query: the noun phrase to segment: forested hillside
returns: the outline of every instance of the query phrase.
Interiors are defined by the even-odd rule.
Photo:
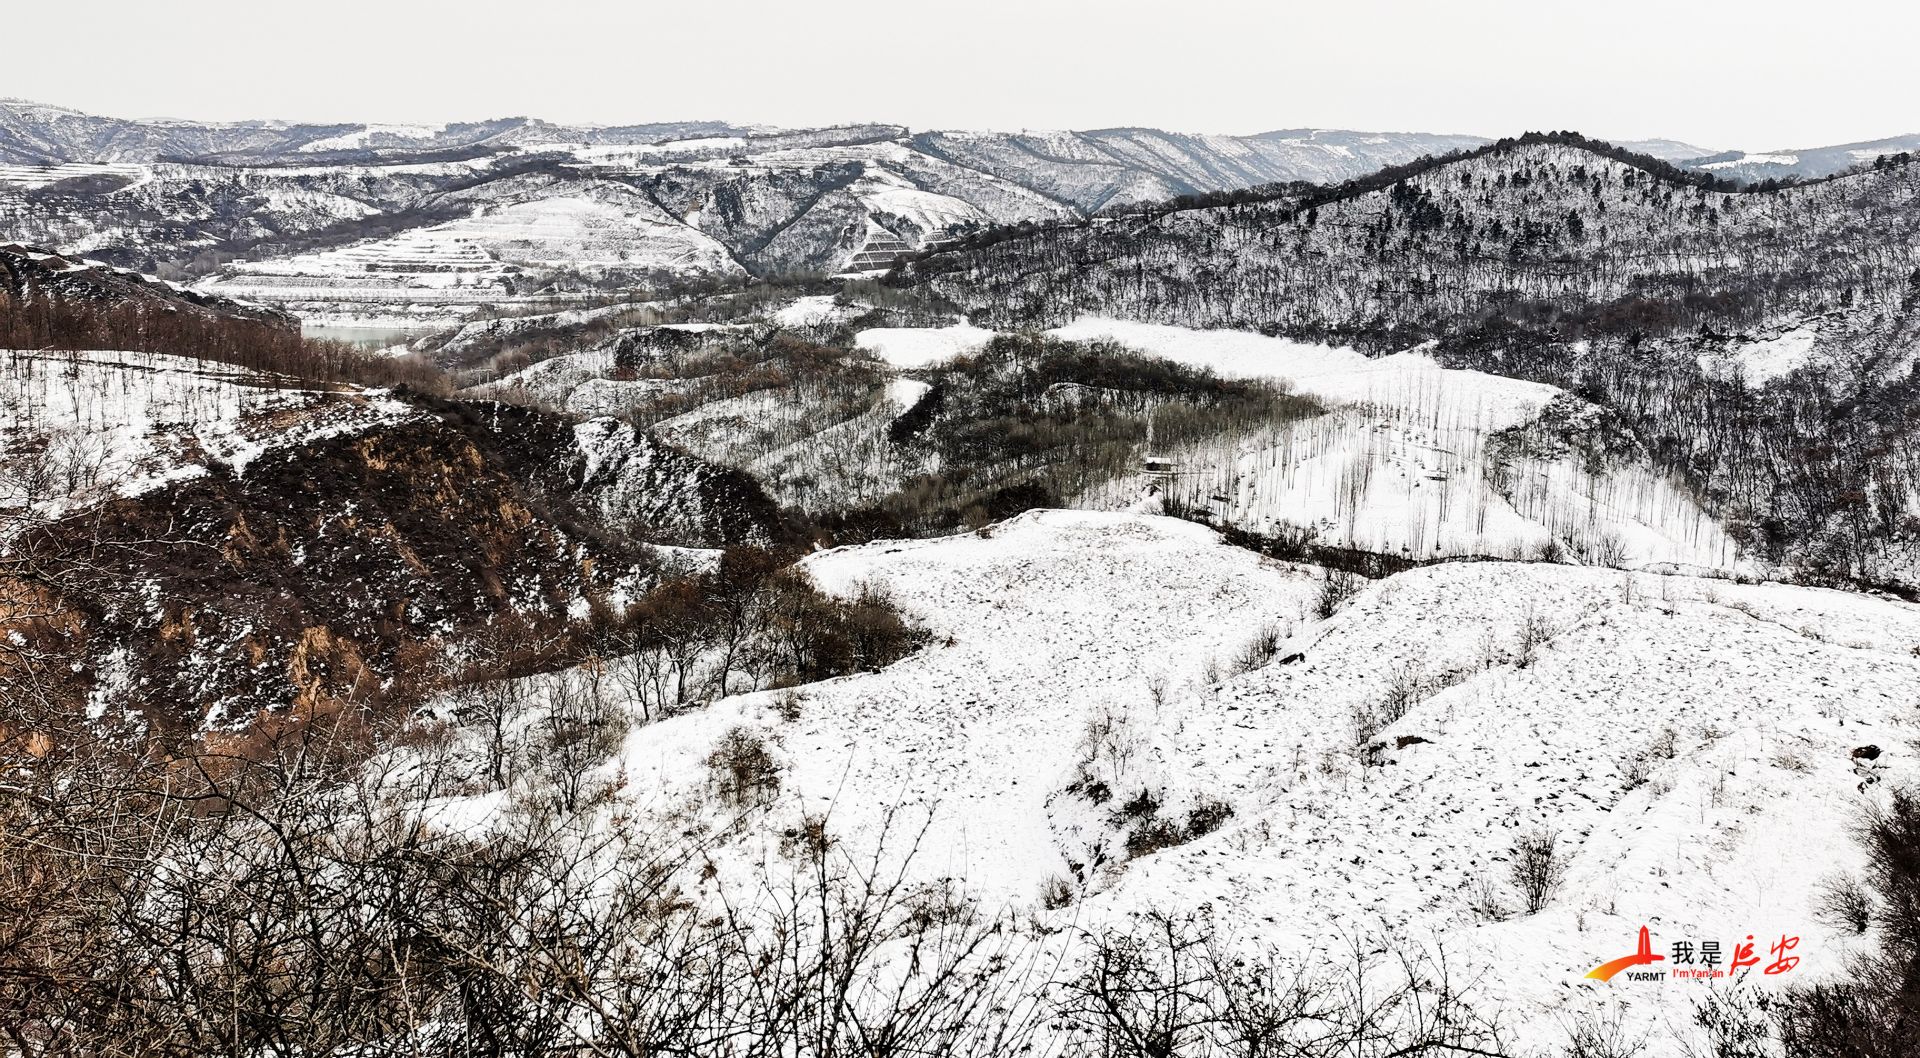
[[[1783,312],[1858,304],[1884,310],[1897,307],[1917,281],[1920,171],[1908,162],[1804,186],[1736,191],[1715,188],[1715,181],[1565,134],[1533,135],[1462,155],[1406,166],[1326,190],[1294,189],[1189,209],[1150,210],[1008,238],[997,233],[913,263],[904,279],[930,286],[986,319],[1017,324],[1058,323],[1087,312],[1202,327],[1233,327],[1358,341],[1375,346],[1465,332],[1492,316],[1580,332],[1624,333],[1749,324]]]
[[[1920,167],[1903,160],[1804,185],[1727,190],[1711,179],[1567,134],[1533,135],[1321,191],[1301,190],[1026,232],[996,232],[906,265],[898,281],[1003,326],[1055,325],[1086,314],[1337,342],[1383,353],[1430,341],[1446,363],[1554,384],[1620,412],[1636,439],[1759,552],[1837,576],[1914,585],[1920,534],[1920,430],[1912,413],[1920,353]]]

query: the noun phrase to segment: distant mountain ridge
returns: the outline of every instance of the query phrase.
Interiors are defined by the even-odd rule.
[[[554,142],[647,144],[700,137],[740,136],[762,130],[716,121],[671,122],[604,128],[567,127],[523,116],[433,125],[368,123],[294,123],[270,120],[211,122],[112,118],[24,100],[0,100],[0,163],[22,165],[145,163],[168,160],[205,160],[266,161],[294,155],[384,149],[430,152],[485,145],[505,147]]]
[[[735,139],[762,146],[784,139],[846,142],[858,138],[912,139],[916,147],[949,147],[953,140],[1001,139],[1048,162],[1099,161],[1092,157],[1073,158],[1044,146],[1070,138],[1120,164],[1138,166],[1176,181],[1182,164],[1168,157],[1154,158],[1153,147],[1202,156],[1198,166],[1185,169],[1189,175],[1211,174],[1177,193],[1201,192],[1280,180],[1323,181],[1357,175],[1298,150],[1304,148],[1364,164],[1379,155],[1399,155],[1398,146],[1424,146],[1432,153],[1489,142],[1490,137],[1294,128],[1243,135],[1193,134],[1136,126],[1070,131],[1034,130],[1004,131],[930,130],[916,133],[898,124],[860,123],[796,130],[718,120],[663,121],[615,125],[564,124],[527,116],[444,123],[300,122],[260,119],[225,122],[107,117],[29,100],[0,98],[0,165],[116,164],[187,160],[246,165],[351,153],[433,153],[477,148],[522,149],[554,145],[649,146],[690,141]],[[1674,139],[1614,140],[1622,147],[1674,163],[1748,181],[1787,176],[1814,177],[1831,174],[1887,154],[1920,150],[1920,132],[1858,142],[1778,151],[1721,150]]]
[[[1239,137],[1132,127],[1077,131],[920,131],[879,123],[795,130],[703,120],[585,128],[520,117],[447,124],[131,121],[34,103],[0,102],[0,238],[100,259],[229,296],[279,305],[308,318],[452,318],[483,306],[649,285],[677,277],[880,273],[910,253],[999,226],[1070,221],[1170,199],[1343,183],[1420,159],[1484,147],[1492,141],[1473,136],[1293,128]],[[1623,143],[1629,150],[1724,177],[1743,175],[1734,155],[1668,139]],[[1865,148],[1854,146],[1821,156],[1842,169]],[[1803,152],[1796,164],[1817,169],[1815,152]]]
[[[1072,132],[917,132],[889,123],[792,130],[705,121],[586,128],[522,118],[444,125],[138,122],[27,103],[0,103],[0,238],[56,248],[181,280],[201,280],[216,292],[283,305],[306,316],[452,315],[521,298],[636,285],[674,276],[805,274],[884,269],[910,250],[997,225],[1066,220],[1129,204],[1273,184],[1338,182],[1419,157],[1483,144],[1479,137],[1299,129],[1236,137],[1133,128]]]
[[[212,122],[112,118],[24,100],[0,99],[0,164],[29,165],[150,163],[164,161],[249,164],[350,152],[438,152],[483,146],[507,149],[560,145],[641,146],[734,139],[741,142],[707,144],[715,153],[737,148],[913,139],[918,147],[980,138],[1010,140],[1046,161],[1131,164],[1177,180],[1182,170],[1200,181],[1182,191],[1216,190],[1246,180],[1312,179],[1309,170],[1344,168],[1336,165],[1289,167],[1300,149],[1336,158],[1350,156],[1361,166],[1380,154],[1398,155],[1395,145],[1446,149],[1485,142],[1484,137],[1310,129],[1277,130],[1245,136],[1186,134],[1136,126],[1072,132],[1039,131],[993,132],[934,130],[915,135],[903,125],[859,123],[811,129],[785,129],[712,120],[642,123],[616,126],[566,125],[524,116],[455,123],[301,123],[267,120]],[[1205,155],[1196,165],[1161,152]],[[1062,145],[1067,138],[1079,143],[1051,153],[1042,144]]]

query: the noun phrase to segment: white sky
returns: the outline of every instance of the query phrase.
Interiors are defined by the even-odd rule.
[[[1920,129],[1920,4],[1867,0],[1708,2],[1704,0],[1106,0],[637,0],[226,0],[5,3],[0,93],[120,117],[434,122],[518,115],[603,124],[705,118],[795,126],[875,119],[923,128],[1097,128],[1124,124],[1233,134],[1303,126],[1499,135],[1560,127],[1617,139],[1671,137],[1714,148],[1782,149],[1874,138]]]

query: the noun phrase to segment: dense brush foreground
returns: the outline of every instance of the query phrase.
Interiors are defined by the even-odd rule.
[[[407,231],[452,225],[476,275],[519,283],[475,233],[588,183],[595,210],[650,215],[675,196],[707,202],[716,255],[769,278],[569,288],[539,311],[488,312],[383,351],[303,339],[292,317],[30,245],[0,248],[0,1056],[670,1055],[1909,1058],[1920,1013],[1920,266],[1910,157],[1800,183],[1743,186],[1563,133],[1474,146],[1329,186],[1176,178],[1133,156],[1145,132],[977,139],[879,129],[751,134],[757,148],[813,152],[811,175],[716,157],[618,178],[554,157],[464,183],[424,161],[378,215],[343,205],[320,174],[223,176],[307,195],[275,204],[338,214],[248,236],[348,265],[387,260]],[[902,180],[1047,149],[1061,158],[1034,178],[1053,224],[991,227],[863,280],[778,276],[844,253],[836,238],[886,217],[924,236],[935,206]],[[1646,927],[1659,944],[1794,940],[1794,965],[1707,982],[1586,979]],[[32,195],[90,233],[97,188],[52,184]],[[391,133],[286,129],[370,164]],[[178,169],[249,168],[281,149],[236,125],[237,159]],[[491,125],[449,151],[539,129]],[[513,199],[494,213],[459,208],[481,190]],[[170,193],[172,170],[123,210]]]

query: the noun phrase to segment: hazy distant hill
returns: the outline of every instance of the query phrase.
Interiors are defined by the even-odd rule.
[[[1713,172],[1717,176],[1749,182],[1793,177],[1808,178],[1830,175],[1858,166],[1873,164],[1879,159],[1920,150],[1920,134],[1907,134],[1882,139],[1804,149],[1761,152],[1731,151],[1685,159],[1686,166]]]
[[[0,102],[0,235],[188,279],[234,264],[218,285],[229,292],[313,311],[368,312],[409,305],[439,314],[512,299],[531,291],[621,285],[666,275],[820,272],[888,265],[905,249],[998,224],[1072,218],[1117,205],[1291,181],[1335,182],[1427,154],[1480,144],[1476,137],[1291,130],[1244,137],[1188,135],[1141,128],[1077,132],[923,132],[878,123],[796,131],[709,121],[573,128],[526,117],[441,125],[202,123],[105,118],[35,103]]]

